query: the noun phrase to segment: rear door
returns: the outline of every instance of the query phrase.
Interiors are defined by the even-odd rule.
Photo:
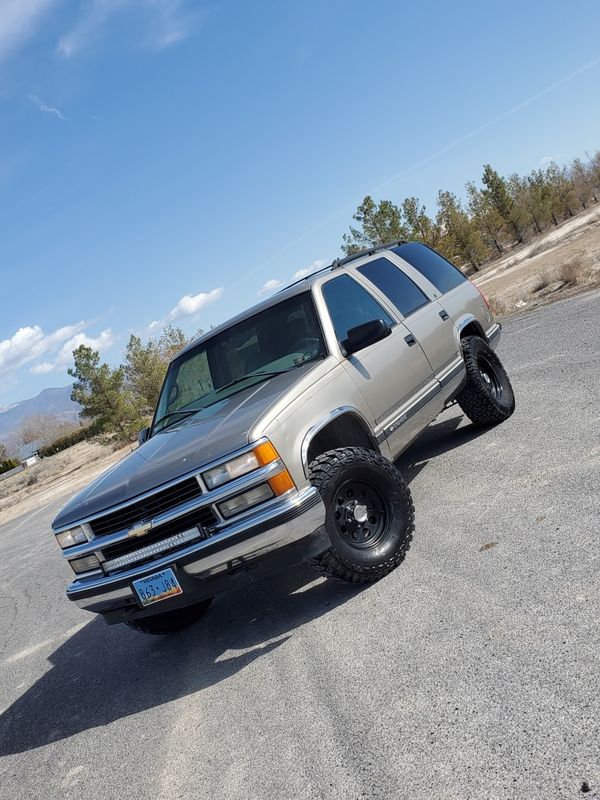
[[[434,378],[430,363],[412,333],[379,302],[368,289],[348,274],[342,273],[323,283],[321,289],[338,345],[343,352],[343,342],[347,337],[349,329],[369,321],[381,319],[393,328],[391,335],[346,358],[343,363],[362,393],[375,419],[375,432],[379,441],[387,440],[393,455],[399,453],[406,445],[432,418],[428,399],[439,392],[439,384]]]
[[[391,249],[392,258],[440,304],[459,329],[464,324],[474,319],[480,323],[482,329],[485,333],[494,322],[478,290],[458,268],[434,250],[418,242],[407,242]]]
[[[429,360],[433,373],[442,386],[446,386],[462,375],[463,369],[463,362],[459,346],[459,339],[450,314],[428,294],[398,266],[386,257],[377,257],[361,264],[356,267],[357,272],[377,288],[394,306],[402,317],[403,324],[409,329]]]

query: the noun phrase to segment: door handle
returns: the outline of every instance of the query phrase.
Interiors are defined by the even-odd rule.
[[[449,316],[445,309],[442,309],[439,313],[439,315],[443,321],[444,321],[448,320]]]
[[[408,346],[410,347],[416,344],[416,340],[415,335],[412,334],[405,336],[404,339]]]

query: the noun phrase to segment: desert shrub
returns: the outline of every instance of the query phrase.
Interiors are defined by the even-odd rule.
[[[41,448],[38,452],[41,457],[47,457],[55,454],[89,438],[92,434],[90,427],[82,427],[70,433],[57,439],[50,444]]]
[[[501,317],[509,313],[511,309],[509,305],[506,302],[495,296],[489,296],[488,298],[492,312],[494,316]]]
[[[555,275],[555,280],[561,280],[567,284],[586,284],[591,282],[595,275],[595,271],[593,261],[589,254],[583,251],[579,251],[557,268]]]
[[[536,293],[547,287],[549,284],[553,282],[553,276],[546,272],[544,272],[534,277],[529,285],[529,289],[532,293]]]
[[[8,471],[18,466],[19,466],[19,462],[11,458],[0,461],[0,474]]]

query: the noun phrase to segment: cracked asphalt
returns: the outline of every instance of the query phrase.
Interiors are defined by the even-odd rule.
[[[209,614],[191,629],[172,637],[147,638],[122,626],[109,627],[68,602],[63,593],[69,574],[48,531],[52,517],[67,498],[0,527],[0,798],[182,798],[191,799],[434,798],[600,798],[600,590],[598,549],[600,537],[600,293],[595,292],[506,321],[499,352],[511,375],[517,399],[517,412],[507,423],[483,433],[473,431],[456,406],[443,413],[399,461],[411,484],[417,511],[415,539],[404,564],[380,583],[362,590],[324,581],[302,567],[216,600]]]

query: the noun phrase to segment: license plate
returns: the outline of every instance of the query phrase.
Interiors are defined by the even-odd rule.
[[[133,587],[142,605],[145,606],[164,600],[182,593],[181,587],[177,580],[173,571],[170,567],[148,576],[133,581]]]

